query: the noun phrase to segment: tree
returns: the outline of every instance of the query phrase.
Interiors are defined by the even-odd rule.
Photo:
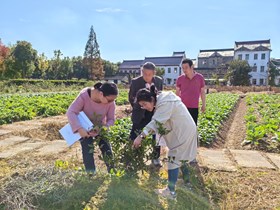
[[[165,73],[165,69],[163,68],[156,67],[156,75],[162,78],[163,78],[163,77]]]
[[[40,54],[39,54],[36,60],[35,65],[35,69],[32,75],[32,78],[36,78],[36,79],[40,78],[44,78],[47,71],[49,67],[49,62],[47,58],[44,54],[44,53]]]
[[[74,57],[72,58],[73,66],[73,77],[76,78],[80,79],[84,78],[85,79],[89,79],[87,70],[83,64],[83,58],[80,56],[76,57]]]
[[[109,61],[103,60],[103,64],[104,68],[105,76],[113,76],[117,73],[118,69],[118,64],[113,63]]]
[[[248,74],[251,72],[251,68],[248,63],[247,61],[241,60],[234,60],[230,62],[229,67],[228,73],[226,76],[226,77],[230,82],[231,85],[238,86],[238,85],[243,86],[250,85],[250,79],[251,75]]]
[[[5,67],[4,63],[7,58],[8,58],[10,51],[10,49],[3,44],[0,38],[0,78],[2,77],[6,68]]]
[[[275,78],[280,75],[280,71],[278,70],[276,65],[279,65],[280,63],[280,62],[272,58],[269,64],[269,70],[268,68],[269,74],[269,79],[268,84],[271,86],[275,86]]]
[[[17,41],[17,43],[15,47],[11,53],[12,56],[14,61],[13,63],[13,67],[15,71],[20,72],[21,76],[21,78],[27,78],[31,77],[32,74],[35,69],[35,64],[37,57],[37,51],[34,49],[32,47],[31,43],[30,43],[26,41]]]
[[[102,60],[100,56],[99,46],[97,42],[96,35],[94,31],[93,26],[91,26],[90,31],[89,38],[86,44],[85,50],[84,53],[84,57],[83,62],[85,66],[88,70],[89,76],[91,79],[100,79],[102,78],[104,74],[103,69],[103,64]]]

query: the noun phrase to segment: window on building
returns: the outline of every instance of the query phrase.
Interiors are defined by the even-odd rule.
[[[213,65],[215,65],[215,60],[213,60]]]
[[[254,60],[257,60],[258,58],[258,54],[254,54]]]
[[[252,79],[252,85],[256,85],[256,79]]]
[[[176,79],[174,79],[174,83],[172,84],[176,84]]]
[[[261,65],[260,72],[264,72],[264,68],[266,67],[262,66]]]
[[[177,67],[174,68],[174,73],[177,74]]]
[[[168,68],[168,73],[171,73],[171,68]]]
[[[265,58],[265,53],[262,53],[261,55],[261,59],[264,60]]]
[[[257,72],[257,67],[255,63],[254,66],[252,68],[252,72]]]
[[[203,65],[207,65],[207,61],[205,59],[202,63]]]
[[[171,79],[169,78],[167,78],[167,84],[171,84]]]
[[[260,85],[264,85],[264,79],[260,79]]]
[[[249,60],[249,54],[245,54],[245,60]]]
[[[242,60],[242,54],[239,54],[238,56],[238,60]]]

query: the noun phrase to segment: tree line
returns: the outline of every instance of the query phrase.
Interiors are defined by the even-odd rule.
[[[17,41],[17,43],[11,46],[6,46],[0,41],[0,79],[26,79],[24,78],[33,79],[74,79],[72,78],[81,79],[101,79],[105,76],[113,76],[117,71],[120,64],[101,59],[100,52],[95,31],[91,25],[88,41],[86,42],[85,49],[83,56],[64,57],[61,50],[54,50],[54,54],[52,58],[48,59],[44,54],[38,54],[37,50],[33,48],[31,43],[26,41]]]

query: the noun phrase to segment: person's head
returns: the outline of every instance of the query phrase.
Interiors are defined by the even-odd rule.
[[[105,103],[104,104],[112,102],[117,98],[118,93],[118,89],[115,83],[107,82],[103,83],[99,82],[94,85],[94,89],[98,90],[98,97],[101,103]]]
[[[154,85],[152,85],[150,89],[144,88],[139,90],[136,95],[137,102],[137,104],[138,102],[142,109],[144,109],[148,111],[153,111],[154,108],[156,104],[156,97],[157,93],[156,89]]]
[[[156,71],[156,67],[154,63],[150,62],[146,62],[142,67],[142,71],[143,79],[146,81],[144,82],[151,83],[153,78],[155,75]]]
[[[182,62],[182,68],[185,75],[189,75],[192,74],[194,69],[192,68],[194,68],[192,60],[188,59],[184,59]]]

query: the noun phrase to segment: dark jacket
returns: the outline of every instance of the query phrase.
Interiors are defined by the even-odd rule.
[[[147,121],[147,123],[152,119],[145,119],[145,113],[148,112],[141,108],[139,104],[135,102],[136,93],[141,89],[146,87],[146,83],[141,75],[139,77],[132,79],[130,88],[129,93],[129,101],[133,109],[132,110],[132,120],[133,124],[142,124],[145,126],[146,123],[143,124],[143,121]],[[155,76],[152,81],[155,85],[158,91],[161,91],[163,88],[163,82],[161,78],[157,76]],[[153,115],[149,115],[147,116],[151,116]]]

